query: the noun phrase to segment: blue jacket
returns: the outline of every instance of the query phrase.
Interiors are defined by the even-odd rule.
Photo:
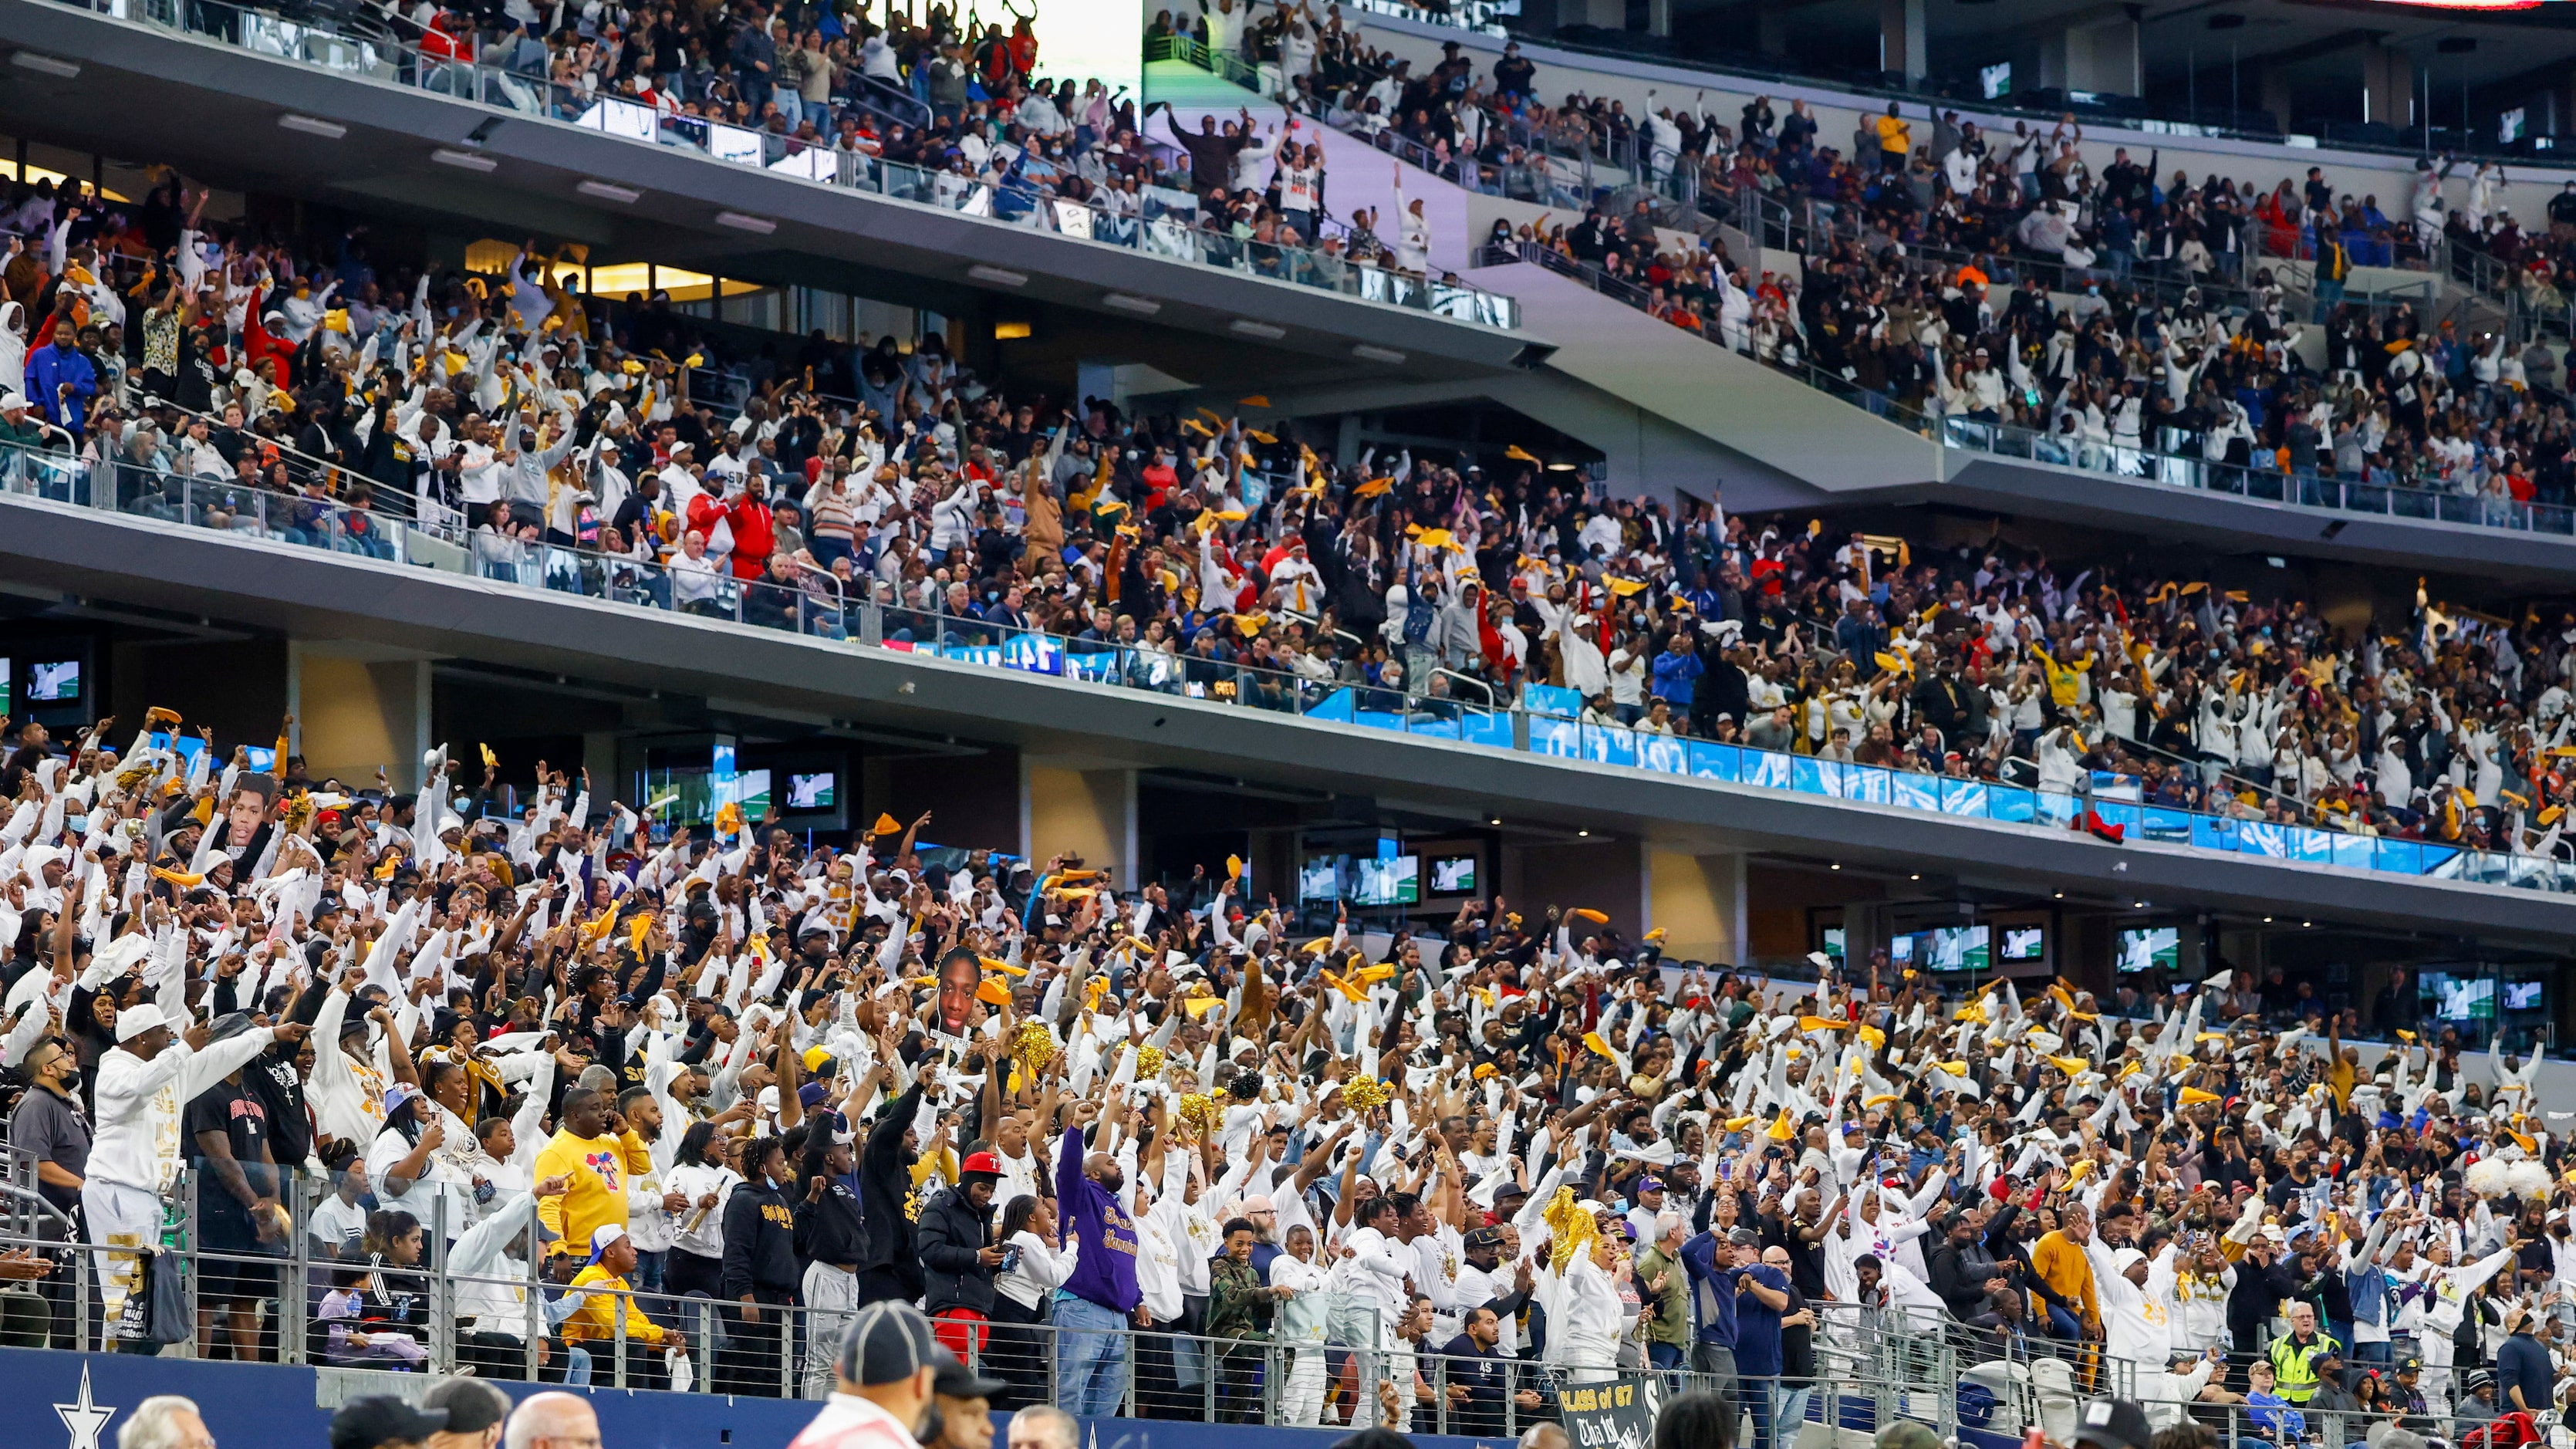
[[[1703,1231],[1683,1244],[1679,1255],[1691,1282],[1696,1341],[1733,1349],[1737,1340],[1736,1295],[1730,1276],[1722,1278],[1716,1261],[1717,1244],[1715,1231]]]
[[[51,345],[31,351],[25,362],[30,400],[38,406],[49,421],[77,433],[84,428],[87,402],[98,392],[96,372],[88,357],[79,351]],[[61,392],[64,385],[69,384],[68,395]]]
[[[1705,668],[1694,653],[1675,654],[1666,652],[1654,656],[1651,668],[1655,695],[1664,699],[1677,710],[1687,710],[1693,699],[1696,682]]]

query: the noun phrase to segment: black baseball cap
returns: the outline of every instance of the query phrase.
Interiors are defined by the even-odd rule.
[[[450,1418],[447,1409],[417,1407],[393,1395],[366,1395],[348,1400],[333,1414],[329,1428],[330,1449],[374,1449],[390,1443],[419,1443],[446,1427]]]
[[[2131,1401],[2100,1397],[2087,1402],[2083,1408],[2073,1443],[2079,1445],[2091,1444],[2103,1449],[2146,1449],[2155,1433],[2142,1407]]]
[[[842,1377],[863,1387],[897,1382],[907,1379],[924,1366],[935,1366],[945,1351],[939,1347],[929,1321],[917,1307],[900,1300],[884,1300],[864,1306],[849,1324],[839,1353],[837,1367]]]
[[[974,1372],[947,1350],[942,1347],[935,1362],[934,1392],[942,1396],[959,1399],[991,1399],[1008,1386],[1007,1381],[982,1376]]]
[[[479,1433],[504,1421],[512,1408],[510,1399],[497,1388],[482,1379],[470,1377],[451,1377],[437,1381],[421,1395],[421,1407],[425,1410],[440,1410],[446,1413],[445,1432],[460,1434]]]

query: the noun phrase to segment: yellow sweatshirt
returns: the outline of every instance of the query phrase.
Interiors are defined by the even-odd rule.
[[[654,1345],[663,1343],[666,1331],[633,1307],[630,1285],[598,1263],[583,1268],[571,1281],[571,1288],[595,1287],[604,1291],[591,1293],[561,1326],[561,1335],[567,1343],[615,1340],[617,1315],[624,1314],[628,1341]]]
[[[532,1171],[538,1183],[559,1175],[569,1178],[568,1190],[560,1197],[539,1200],[541,1222],[558,1235],[552,1254],[588,1258],[594,1229],[603,1224],[627,1225],[629,1221],[626,1190],[629,1173],[625,1146],[615,1137],[581,1138],[560,1129],[537,1156]]]

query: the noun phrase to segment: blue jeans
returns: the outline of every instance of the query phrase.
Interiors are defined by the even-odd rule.
[[[1659,1342],[1651,1342],[1646,1345],[1650,1367],[1660,1371],[1678,1371],[1688,1366],[1682,1346]]]
[[[1744,1408],[1753,1419],[1753,1449],[1774,1449],[1774,1398],[1778,1389],[1778,1379],[1773,1376],[1742,1375],[1737,1380],[1737,1390]]]
[[[2071,1313],[2061,1305],[2049,1304],[2048,1309],[2048,1330],[2051,1336],[2062,1339],[2075,1340],[2083,1337],[2081,1322]]]
[[[659,1293],[663,1290],[667,1252],[663,1250],[646,1251],[637,1250],[637,1268],[629,1279],[630,1286],[637,1291],[647,1293]]]
[[[1056,1406],[1080,1418],[1116,1415],[1127,1394],[1130,1372],[1129,1338],[1124,1335],[1133,1325],[1129,1315],[1059,1292],[1053,1301],[1053,1319],[1059,1333]]]
[[[2392,1341],[2383,1340],[2375,1342],[2353,1342],[2350,1351],[2352,1361],[2358,1364],[2388,1364],[2394,1361],[2394,1345]]]

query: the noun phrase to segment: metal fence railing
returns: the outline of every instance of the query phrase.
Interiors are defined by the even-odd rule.
[[[1928,397],[1918,406],[1805,362],[1749,353],[1763,364],[1956,451],[2056,466],[2145,485],[2179,488],[2355,514],[2561,536],[2576,536],[2576,507],[2517,499],[2504,490],[2501,472],[2477,489],[2427,487],[2407,481],[2352,478],[2295,466],[2292,470],[2215,460],[2185,451],[2185,433],[2165,428],[2153,445],[2129,445],[2068,432],[2050,433],[1968,413],[1943,411]],[[1655,301],[1651,290],[1545,246],[1521,243],[1483,248],[1483,264],[1526,261],[1577,279],[1602,294],[1644,311]],[[1712,330],[1698,334],[1712,345],[1748,351]]]
[[[219,0],[75,0],[74,8],[222,42],[253,53],[399,85],[643,143],[680,149],[718,161],[1029,228],[1506,330],[1520,325],[1516,300],[1465,285],[1349,261],[1324,250],[1240,239],[1198,211],[1195,199],[1184,192],[1128,211],[1061,197],[1046,178],[1015,167],[999,179],[916,168],[858,150],[664,111],[638,100],[553,82],[542,71],[544,51],[530,42],[537,65],[480,63],[493,57],[442,53],[373,33],[344,32],[329,21],[296,20]],[[774,229],[766,219],[722,213],[757,231]]]
[[[157,1230],[105,1246],[77,1246],[12,1221],[0,1251],[33,1250],[55,1267],[37,1289],[49,1316],[17,1330],[19,1346],[95,1350],[142,1339],[186,1355],[338,1368],[472,1374],[497,1379],[775,1398],[823,1398],[849,1308],[741,1301],[697,1285],[682,1292],[680,1250],[663,1256],[658,1286],[637,1270],[611,1281],[579,1255],[529,1251],[538,1204],[524,1192],[470,1207],[470,1193],[425,1179],[393,1195],[385,1181],[270,1173],[253,1164],[246,1181],[260,1205],[247,1208],[206,1169],[181,1170]],[[1633,1340],[1616,1363],[1571,1364],[1492,1352],[1447,1354],[1452,1338],[1395,1336],[1373,1299],[1328,1293],[1248,1335],[1224,1337],[1072,1322],[942,1323],[945,1342],[975,1369],[1008,1385],[996,1406],[1051,1402],[1079,1414],[1274,1425],[1389,1422],[1416,1432],[1501,1436],[1560,1415],[1560,1393],[1614,1380],[1636,1384],[1650,1403],[1691,1390],[1732,1389],[1757,1424],[1811,1422],[1863,1428],[1906,1414],[1945,1426],[1955,1421],[1938,1386],[1952,1365],[1941,1353],[1898,1355],[1903,1333],[1857,1319],[1821,1330],[1815,1374],[1744,1385],[1685,1370],[1650,1370]],[[181,1311],[173,1337],[140,1306],[162,1275],[175,1275]],[[400,1201],[421,1205],[426,1219],[392,1208]]]
[[[1524,685],[1515,696],[1478,679],[1495,699],[1460,694],[1436,650],[1406,649],[1407,679],[1372,680],[1344,666],[1291,667],[1291,651],[1237,650],[1206,631],[1187,641],[1150,631],[1141,639],[1048,633],[1009,615],[908,605],[870,578],[798,569],[791,578],[746,579],[697,559],[612,553],[546,542],[524,523],[508,529],[451,515],[425,522],[388,519],[344,499],[264,490],[128,465],[92,465],[65,454],[0,447],[0,495],[100,510],[236,537],[478,577],[496,583],[984,667],[1302,716],[1310,721],[1961,818],[2065,831],[2100,823],[2145,839],[2209,850],[2415,877],[2576,894],[2576,863],[2517,851],[2496,851],[2192,808],[2139,797],[2135,780],[2084,778],[2070,790],[2017,778],[1979,778],[1830,760],[1584,717],[1585,701],[1571,691]]]

